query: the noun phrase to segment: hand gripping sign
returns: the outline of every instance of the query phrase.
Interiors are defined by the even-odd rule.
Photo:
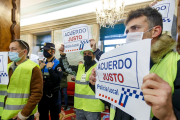
[[[8,57],[8,52],[0,52],[0,84],[8,85],[9,79],[7,71]]]
[[[163,0],[165,1],[161,1],[156,4],[153,6],[152,7],[157,9],[162,15],[163,19],[163,31],[171,31],[172,26],[173,18],[175,7],[175,0]]]
[[[62,30],[63,41],[64,43],[65,53],[71,52],[75,52],[84,50],[88,50],[91,49],[89,40],[92,38],[91,31],[90,27],[88,25],[84,24],[78,24],[80,25],[75,25],[68,28]]]
[[[110,103],[139,120],[149,120],[150,116],[150,106],[147,105],[144,100],[143,94],[141,90],[141,88],[143,81],[143,77],[149,73],[150,55],[150,51],[151,41],[149,38],[148,40],[133,42],[117,48],[113,50],[103,54],[100,59],[96,68],[97,70],[96,94],[96,97],[104,100]]]

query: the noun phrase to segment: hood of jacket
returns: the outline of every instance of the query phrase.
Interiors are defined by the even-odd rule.
[[[160,62],[161,59],[169,52],[173,50],[176,46],[176,42],[175,40],[170,37],[172,36],[166,35],[161,35],[161,36],[155,43],[151,45],[151,58],[154,63],[156,63]]]

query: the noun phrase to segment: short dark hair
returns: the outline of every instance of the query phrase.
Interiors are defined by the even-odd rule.
[[[79,63],[83,63],[83,61],[79,61]]]
[[[18,42],[21,49],[26,49],[27,51],[27,56],[28,54],[30,49],[28,43],[24,41],[19,39],[14,39],[16,40],[12,40],[11,43],[14,42]]]
[[[163,30],[163,22],[161,13],[159,13],[156,9],[149,6],[148,6],[144,8],[142,8],[135,10],[130,11],[130,13],[129,13],[125,22],[125,25],[127,25],[129,21],[131,21],[133,19],[138,18],[142,16],[146,16],[147,18],[148,23],[149,27],[150,28],[154,27],[158,25],[162,27]]]

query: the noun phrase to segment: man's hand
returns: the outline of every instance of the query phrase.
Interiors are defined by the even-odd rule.
[[[96,72],[96,68],[93,68],[91,72],[92,72],[89,78],[89,82],[93,85],[95,85],[96,81],[96,75],[97,77]]]
[[[96,41],[93,39],[88,40],[90,41],[90,45],[91,47],[94,52],[97,50],[96,45]]]
[[[20,120],[21,120],[18,116],[17,114],[13,119]]]
[[[75,77],[71,77],[71,80],[74,81],[75,81]]]
[[[173,109],[172,101],[172,97],[171,88],[168,83],[161,78],[157,75],[154,73],[148,75],[143,78],[143,84],[141,88],[143,92],[146,103],[152,107],[152,111],[155,117],[156,116],[158,119],[163,120],[176,120],[176,118]]]
[[[46,64],[45,63],[41,63],[40,66],[41,71],[45,66]]]
[[[59,52],[61,55],[65,55],[64,50],[64,44],[61,44],[61,47],[59,48]]]
[[[50,62],[48,62],[46,66],[47,66],[48,69],[50,67],[51,69],[54,65],[54,63]]]
[[[152,2],[148,5],[151,7],[155,5],[156,3],[157,5],[158,0],[154,0],[154,2]]]

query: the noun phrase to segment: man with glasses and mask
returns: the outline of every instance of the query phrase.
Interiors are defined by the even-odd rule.
[[[60,95],[60,84],[62,76],[62,71],[59,62],[60,61],[55,58],[55,45],[52,43],[45,43],[43,48],[41,49],[45,50],[43,52],[45,58],[47,58],[45,63],[41,63],[40,66],[41,72],[42,70],[43,78],[44,87],[43,90],[43,96],[38,105],[38,110],[40,114],[39,119],[42,120],[49,120],[49,112],[50,110],[50,115],[52,120],[59,120],[59,114],[61,109],[61,105],[60,100],[61,100]]]
[[[34,113],[36,113],[37,109],[37,105],[41,98],[42,97],[43,81],[42,75],[38,65],[32,61],[26,58],[29,52],[29,46],[25,41],[19,40],[14,40],[10,43],[8,56],[12,62],[8,64],[8,66],[9,84],[7,85],[0,85],[0,119],[5,120],[10,120],[14,119],[19,120],[26,120],[24,119],[30,120],[34,120]]]
[[[180,120],[180,103],[179,105],[180,97],[180,57],[178,53],[172,51],[176,46],[176,41],[171,38],[170,36],[166,35],[162,35],[162,31],[163,25],[162,16],[157,10],[150,7],[147,7],[139,9],[130,12],[127,16],[125,23],[126,26],[127,40],[128,43],[136,41],[141,40],[151,39],[151,49],[150,74],[149,74],[143,78],[143,84],[141,88],[143,92],[144,98],[147,104],[151,106],[152,110],[151,115],[151,120]],[[110,120],[135,120],[133,117],[119,109],[109,103],[105,102],[110,107]],[[91,46],[96,56],[97,61],[103,53],[103,52],[96,48],[96,44],[95,40],[91,39]],[[94,86],[96,82],[96,74],[95,69],[93,69],[89,79],[93,91],[95,91]]]
[[[95,57],[92,50],[81,51],[80,53],[84,58],[84,64],[80,64],[77,66],[70,66],[67,60],[66,55],[64,52],[64,45],[61,45],[61,47],[59,50],[64,67],[66,71],[67,72],[73,75],[76,75],[75,86],[74,104],[74,108],[76,108],[76,119],[79,120],[101,120],[101,112],[104,111],[104,105],[99,99],[95,98],[95,94],[94,93],[89,86],[89,77],[91,73],[91,70],[96,67],[97,64],[95,60],[94,59]],[[74,74],[75,71],[78,74]]]

